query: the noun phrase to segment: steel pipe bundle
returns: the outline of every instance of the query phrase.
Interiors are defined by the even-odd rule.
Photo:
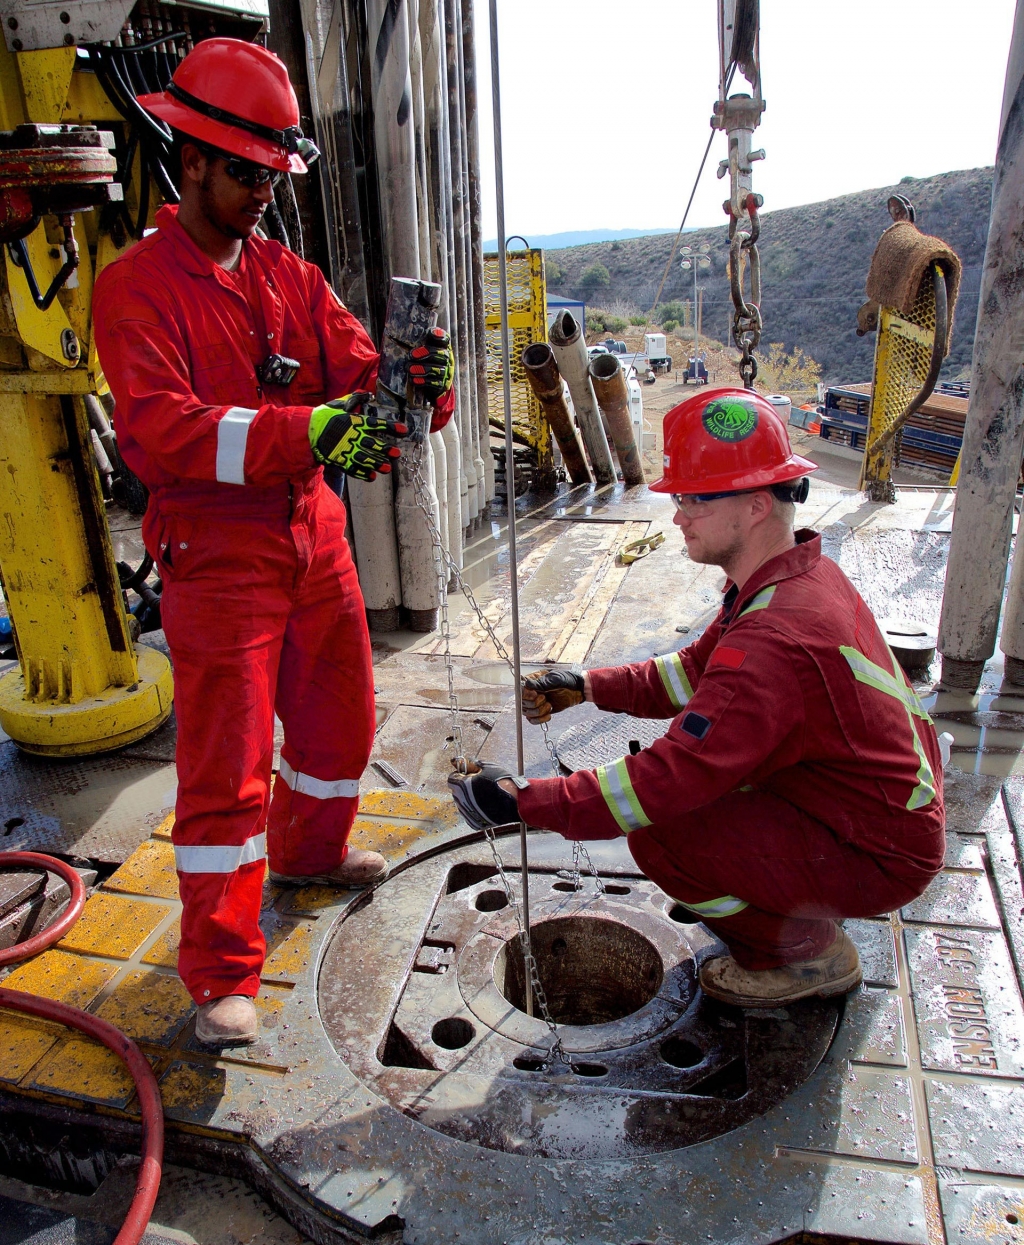
[[[464,534],[483,518],[495,491],[487,403],[476,73],[473,43],[473,0],[275,0],[270,45],[285,59],[293,79],[307,79],[311,117],[323,155],[320,171],[326,239],[325,254],[311,256],[327,270],[340,297],[358,314],[376,341],[382,338],[390,278],[401,276],[443,286],[437,321],[451,333],[457,361],[455,415],[445,431],[428,437],[421,451],[431,511],[439,520],[442,542],[456,567],[462,564]],[[438,601],[434,548],[411,480],[411,459],[371,484],[349,481],[347,495],[357,563],[372,630],[393,630],[409,618],[421,629],[434,626]]]
[[[643,484],[645,479],[638,449],[635,440],[629,408],[629,399],[625,376],[621,365],[615,354],[598,354],[590,363],[588,370],[599,406],[611,435],[626,486],[631,487]]]
[[[559,372],[567,383],[594,475],[598,484],[614,483],[617,478],[588,368],[589,363],[585,341],[580,327],[570,312],[566,311],[556,317],[549,330],[550,343]]]
[[[521,356],[527,378],[540,404],[555,437],[572,484],[590,484],[592,480],[564,395],[562,379],[558,371],[550,345],[546,343],[534,343],[524,348]]]

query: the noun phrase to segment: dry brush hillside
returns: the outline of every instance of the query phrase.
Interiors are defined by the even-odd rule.
[[[764,212],[761,239],[764,331],[763,345],[781,341],[788,351],[801,347],[822,365],[824,379],[831,384],[870,380],[875,336],[856,337],[856,311],[864,300],[864,285],[872,252],[880,233],[891,223],[885,203],[893,191],[906,195],[916,207],[918,227],[947,241],[960,255],[965,267],[951,352],[942,378],[954,378],[969,369],[991,194],[992,168],[983,168],[902,181],[898,186],[879,188],[796,208]],[[564,275],[550,285],[552,293],[584,296],[588,304],[625,314],[650,309],[672,244],[672,235],[661,235],[546,251],[547,264]],[[726,227],[688,232],[685,244],[711,243],[712,268],[704,274],[704,332],[724,342],[731,316],[726,269],[728,250]],[[660,301],[692,298],[692,274],[681,270],[675,259]],[[581,281],[587,269],[599,263],[609,270],[609,285],[588,291]]]

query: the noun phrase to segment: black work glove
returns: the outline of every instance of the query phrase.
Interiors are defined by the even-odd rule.
[[[371,482],[378,472],[390,473],[392,461],[402,454],[397,446],[390,445],[382,438],[397,438],[409,435],[409,425],[384,416],[372,405],[373,394],[357,392],[343,398],[325,403],[313,409],[309,426],[309,439],[314,457],[318,463],[338,465],[346,475]]]
[[[455,363],[449,335],[443,328],[436,327],[427,331],[420,344],[411,351],[412,362],[409,368],[409,375],[416,395],[422,398],[425,405],[434,405],[452,387]]]
[[[568,670],[550,671],[541,669],[523,681],[523,714],[532,724],[541,724],[550,720],[552,714],[578,705],[584,701],[584,680],[581,674]]]
[[[526,780],[510,773],[502,767],[493,763],[484,763],[475,767],[475,772],[465,774],[454,771],[448,778],[448,784],[453,798],[462,817],[473,829],[482,830],[489,826],[499,826],[519,822],[517,799],[498,786],[498,780],[509,779],[520,789],[524,789],[528,784]]]

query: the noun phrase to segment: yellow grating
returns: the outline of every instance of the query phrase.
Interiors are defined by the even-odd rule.
[[[930,267],[924,274],[910,315],[906,316],[888,307],[880,308],[871,403],[866,447],[893,425],[922,387],[930,369],[935,330],[935,302],[932,272]],[[883,450],[871,456],[866,453],[861,482],[862,489],[870,482],[889,480],[897,438]]]
[[[531,343],[547,341],[546,290],[542,250],[531,249],[507,254],[507,282],[509,323],[511,338],[510,362],[513,430],[536,451],[538,469],[543,475],[553,470],[550,430],[535,396],[526,379],[521,360],[522,350]],[[504,412],[499,285],[499,256],[484,255],[484,284],[488,397],[488,416],[504,426]]]

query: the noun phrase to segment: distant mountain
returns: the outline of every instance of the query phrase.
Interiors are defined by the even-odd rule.
[[[853,383],[871,380],[875,336],[856,337],[856,312],[866,298],[864,288],[871,256],[881,232],[891,224],[885,202],[894,191],[906,195],[915,205],[919,229],[944,239],[960,255],[964,268],[950,352],[941,377],[949,380],[970,367],[982,265],[989,221],[993,169],[983,168],[901,181],[899,185],[865,191],[809,205],[764,213],[759,246],[762,270],[763,345],[781,341],[789,351],[799,346],[821,364],[828,383]],[[650,310],[672,245],[670,236],[647,236],[546,251],[547,269],[561,275],[549,287],[560,296],[583,296],[588,306],[623,314]],[[726,341],[732,312],[727,279],[728,240],[725,226],[692,231],[688,244],[710,243],[712,267],[698,279],[704,288],[703,325],[707,335]],[[693,273],[681,270],[676,256],[660,301],[693,299]],[[599,262],[611,275],[608,286],[587,290],[581,286],[582,273]]]
[[[642,237],[676,233],[677,227],[667,228],[610,230],[570,231],[546,235],[523,235],[532,248],[552,249]],[[498,248],[496,239],[484,241],[483,250],[493,252]]]

